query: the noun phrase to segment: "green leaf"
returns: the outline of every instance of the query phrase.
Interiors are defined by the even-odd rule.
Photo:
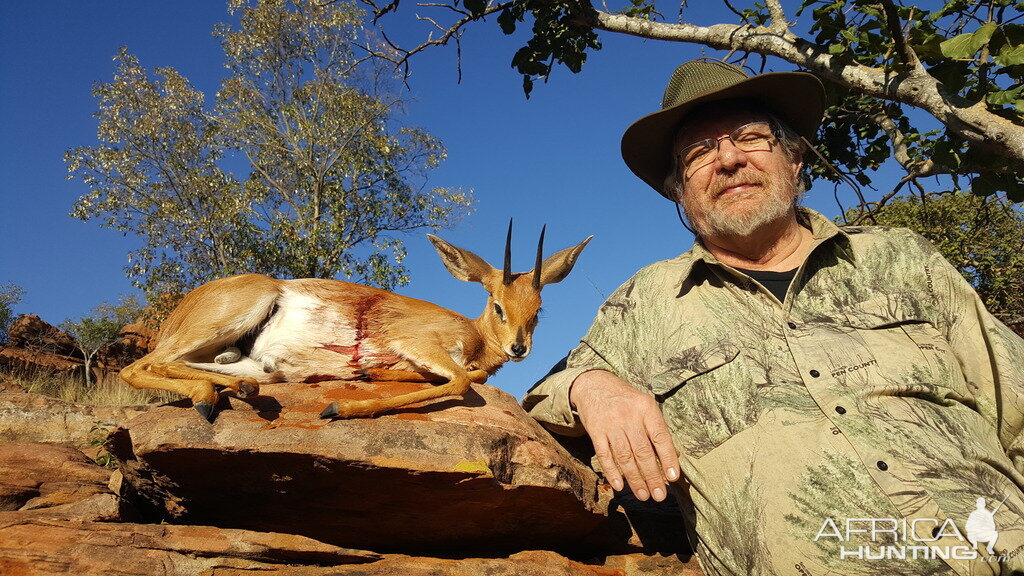
[[[973,34],[969,33],[965,33],[956,36],[940,43],[940,49],[943,56],[950,58],[971,58],[978,50],[972,47],[972,40]]]
[[[997,24],[993,22],[988,22],[972,33],[967,33],[958,35],[945,41],[940,44],[941,51],[944,56],[951,58],[972,58],[981,48],[981,47],[988,43],[994,33],[998,28]]]
[[[1008,105],[1013,104],[1018,100],[1024,86],[1018,86],[1018,87],[1010,90],[994,92],[989,94],[986,98],[986,100],[989,104],[998,105]]]
[[[503,10],[502,10],[497,19],[498,23],[504,34],[509,35],[515,32],[517,19],[509,7]]]
[[[942,166],[956,169],[960,164],[959,151],[950,140],[950,136],[947,132],[942,138],[938,139],[932,153],[932,160]]]
[[[989,196],[1005,189],[1007,184],[1005,175],[995,174],[982,174],[972,180],[971,192],[976,195],[983,196]]]
[[[976,51],[989,42],[995,32],[999,29],[999,25],[995,22],[987,22],[972,34],[972,43]]]
[[[1007,196],[1011,201],[1018,202],[1024,202],[1024,185],[1018,180],[1007,187]],[[1016,281],[1019,282],[1019,276]]]
[[[847,47],[842,44],[833,44],[828,47],[828,52],[834,55],[842,53],[846,51]]]
[[[465,8],[471,12],[474,16],[478,16],[483,13],[486,8],[487,4],[487,0],[464,0],[464,4]]]
[[[939,58],[943,56],[941,45],[943,41],[942,36],[932,33],[924,37],[920,42],[911,45],[920,58]]]
[[[997,65],[1004,66],[1009,66],[1021,64],[1024,64],[1024,45],[1013,47],[1005,45],[994,58]]]

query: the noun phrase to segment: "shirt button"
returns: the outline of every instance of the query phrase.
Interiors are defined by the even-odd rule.
[[[833,427],[832,430],[833,435],[838,435],[842,432],[841,431],[839,428]]]
[[[809,371],[810,376],[816,378],[820,376],[820,373],[816,370],[810,370],[810,373]]]
[[[846,409],[842,406],[836,406],[835,409],[836,412],[841,415],[846,413]]]
[[[884,461],[878,461],[876,464],[879,470],[885,471],[889,468],[888,467],[887,463]]]
[[[788,324],[787,324],[790,329],[796,329],[797,327],[796,323],[792,322],[788,322]]]

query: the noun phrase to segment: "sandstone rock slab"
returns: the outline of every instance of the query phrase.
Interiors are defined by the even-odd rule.
[[[52,374],[65,375],[71,377],[83,375],[84,365],[81,359],[73,357],[54,353],[44,350],[15,348],[10,346],[0,347],[0,371],[16,374]]]
[[[50,444],[25,442],[0,444],[0,511],[53,507],[80,501],[102,493],[111,493],[107,486],[112,471],[99,467],[80,451],[70,447]]]
[[[482,554],[489,555],[533,549],[568,550],[600,548],[608,537],[607,507],[612,491],[600,485],[593,471],[568,455],[538,424],[527,416],[512,396],[490,386],[475,385],[465,398],[400,410],[374,418],[328,421],[319,419],[319,411],[331,401],[398,394],[421,388],[426,384],[326,382],[310,384],[285,383],[263,386],[260,397],[244,400],[225,398],[214,423],[207,423],[185,402],[155,408],[136,417],[112,435],[107,448],[119,459],[126,487],[151,505],[149,512],[169,522],[298,534],[336,545],[384,552]]]
[[[277,569],[301,566],[334,566],[357,562],[371,562],[381,557],[371,552],[344,549],[299,536],[224,529],[201,526],[181,526],[94,522],[29,516],[22,512],[0,512],[0,574],[7,576],[39,576],[60,574],[118,576],[191,576],[223,570],[233,570],[240,574],[277,573]]]
[[[121,425],[133,416],[150,409],[149,405],[122,407],[91,406],[66,402],[49,396],[23,392],[0,392],[0,442],[37,442],[66,444],[78,448],[84,448],[103,440],[109,431]]]

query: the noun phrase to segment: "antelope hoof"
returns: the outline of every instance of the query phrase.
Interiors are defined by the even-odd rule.
[[[320,419],[331,419],[335,418],[339,415],[337,402],[333,402],[324,408],[320,415]]]
[[[238,389],[236,393],[239,398],[248,398],[259,394],[259,387],[257,383],[245,381],[241,381],[238,386]]]
[[[197,412],[201,415],[208,421],[212,423],[214,410],[214,405],[208,402],[203,401],[199,401],[194,403],[194,407]]]

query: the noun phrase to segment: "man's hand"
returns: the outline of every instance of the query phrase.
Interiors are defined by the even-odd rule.
[[[616,490],[623,490],[623,476],[638,500],[645,501],[652,495],[657,502],[666,498],[665,480],[674,481],[679,478],[678,459],[669,431],[657,403],[653,397],[640,391],[610,372],[602,370],[591,370],[578,376],[570,389],[570,402],[575,408],[593,443],[597,457],[607,479]]]

